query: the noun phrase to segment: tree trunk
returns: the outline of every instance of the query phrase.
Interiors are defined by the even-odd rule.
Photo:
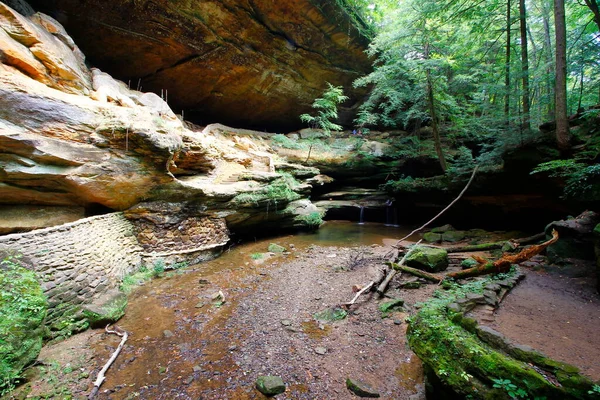
[[[556,135],[557,145],[561,151],[567,151],[570,147],[570,136],[567,109],[567,84],[566,80],[567,76],[566,53],[566,32],[565,15],[564,0],[554,0],[555,28],[556,52],[556,69],[555,92]]]
[[[505,98],[504,111],[506,122],[507,128],[510,124],[510,70],[511,48],[511,0],[507,0],[506,19],[506,42],[505,65]]]
[[[529,81],[529,70],[528,51],[527,30],[526,11],[525,0],[519,0],[520,35],[521,43],[522,76],[523,95],[522,96],[523,112],[522,129],[527,132],[531,130],[530,115],[530,104]]]
[[[427,101],[430,114],[432,121],[432,128],[435,148],[441,167],[444,172],[446,171],[447,167],[441,144],[438,122],[437,114],[435,106],[435,100],[433,84],[430,69],[428,66],[425,71],[426,75],[427,95]],[[429,58],[429,46],[428,42],[425,46],[425,59],[428,60]]]
[[[551,5],[549,4],[549,0],[541,0],[542,19],[544,28],[544,51],[546,66],[546,74],[545,81],[546,85],[545,96],[547,97],[546,112],[546,119],[552,122],[555,118],[554,111],[554,79],[553,81],[554,73],[554,60],[552,48],[552,43],[550,29],[550,13]]]
[[[584,0],[586,5],[589,7],[592,12],[594,16],[594,20],[600,31],[600,9],[596,0]]]

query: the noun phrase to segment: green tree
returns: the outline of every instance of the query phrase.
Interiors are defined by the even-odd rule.
[[[301,121],[309,124],[311,127],[323,130],[325,136],[330,136],[331,131],[339,131],[343,129],[342,127],[334,122],[338,117],[338,106],[349,98],[343,94],[343,88],[340,86],[334,86],[327,81],[328,88],[326,89],[321,97],[314,100],[312,107],[316,112],[314,115],[308,114],[304,114],[300,115]],[[315,141],[311,141],[308,154],[306,161],[310,160],[310,155]]]

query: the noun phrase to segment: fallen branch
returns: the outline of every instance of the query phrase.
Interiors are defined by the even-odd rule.
[[[377,293],[381,296],[383,296],[386,289],[390,282],[398,272],[395,268],[391,268],[386,277],[382,282],[376,289]],[[408,250],[401,260],[400,259],[399,265],[403,265],[406,259],[409,255],[416,247],[418,245],[421,243],[422,239],[421,239],[412,247]]]
[[[344,306],[348,307],[354,304],[359,297],[365,292],[369,290],[375,283],[375,281],[372,281],[368,284],[358,292],[356,294],[353,299],[349,302],[345,303]]]
[[[508,254],[503,255],[501,258],[494,262],[491,262],[481,257],[472,257],[479,262],[478,266],[461,271],[450,273],[446,275],[445,279],[461,279],[469,277],[479,276],[494,273],[501,273],[508,272],[513,264],[519,264],[542,252],[545,248],[554,243],[560,238],[557,231],[553,230],[551,239],[541,244],[531,246],[514,255]]]
[[[115,350],[110,358],[99,372],[92,391],[88,397],[88,399],[92,399],[96,396],[98,392],[100,387],[106,378],[105,374],[108,369],[116,359],[123,347],[128,338],[128,333],[122,330],[118,327],[116,327],[116,330],[108,330],[109,325],[107,325],[105,329],[106,332],[118,335],[123,338],[122,339],[116,350]]]
[[[438,276],[430,273],[417,269],[394,263],[390,263],[393,269],[399,270],[403,271],[424,279],[431,281],[435,283],[439,283],[443,280]]]
[[[418,232],[426,227],[440,216],[459,200],[463,195],[466,191],[472,182],[479,167],[477,164],[474,169],[470,178],[467,184],[457,197],[445,208],[434,217],[430,220],[420,227],[414,230],[410,233],[401,239],[397,241],[397,245],[398,244],[409,237]]]
[[[448,247],[444,249],[449,253],[464,252],[484,251],[496,249],[501,249],[507,244],[511,244],[515,248],[524,245],[539,241],[545,238],[545,233],[540,233],[529,237],[518,239],[512,239],[504,241],[485,243],[475,245],[471,245]]]

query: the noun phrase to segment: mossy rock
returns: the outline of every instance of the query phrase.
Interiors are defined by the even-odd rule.
[[[508,382],[516,388],[521,389],[528,398],[540,398],[568,400],[596,398],[590,392],[593,388],[593,381],[577,373],[577,368],[538,357],[525,348],[520,351],[510,351],[512,357],[505,353],[510,343],[498,347],[498,343],[484,342],[475,334],[465,329],[464,325],[468,325],[460,312],[455,312],[457,297],[463,295],[465,291],[471,293],[481,293],[494,278],[489,277],[481,281],[476,281],[459,286],[455,284],[446,291],[437,291],[433,298],[422,306],[416,316],[411,318],[407,332],[408,344],[423,362],[426,369],[432,373],[436,379],[458,397],[484,400],[497,399],[508,399],[509,395],[504,388],[494,387],[494,382]],[[555,385],[543,374],[539,372],[545,370],[556,376],[560,385]],[[521,353],[525,355],[524,359],[520,358]]]
[[[277,244],[273,243],[270,243],[268,247],[268,251],[274,253],[282,253],[286,251],[286,248]]]
[[[88,323],[91,328],[99,328],[118,321],[125,313],[125,308],[127,304],[127,296],[123,293],[116,290],[108,292],[95,302],[91,304],[84,306],[83,313]]]
[[[332,322],[342,320],[346,318],[348,314],[346,310],[338,307],[332,307],[334,308],[329,308],[314,314],[314,318],[317,320],[322,321]]]
[[[466,238],[466,233],[463,231],[447,231],[442,234],[442,241],[449,242],[457,242],[462,240]]]
[[[285,392],[286,387],[281,377],[268,375],[269,376],[259,376],[256,381],[256,387],[258,391],[267,396],[274,396]]]
[[[2,255],[2,261],[0,261],[0,320],[0,391],[20,376],[22,370],[28,365],[35,361],[41,349],[45,330],[43,323],[47,313],[48,304],[35,272],[22,267],[18,259],[10,256]]]
[[[356,395],[360,397],[367,398],[379,398],[380,394],[373,388],[368,384],[356,379],[347,378],[346,383],[347,388]]]
[[[439,227],[436,227],[432,229],[431,230],[432,233],[445,233],[450,231],[454,231],[454,227],[453,227],[449,224],[444,225]]]
[[[380,303],[378,306],[379,311],[382,313],[382,318],[384,318],[388,317],[391,312],[401,309],[404,304],[404,300],[402,299],[394,299],[392,300]]]
[[[442,241],[442,234],[430,232],[426,232],[428,233],[423,234],[423,239],[425,242],[432,243],[438,243]]]
[[[419,246],[410,253],[406,259],[405,264],[410,267],[432,272],[437,272],[445,270],[449,264],[448,255],[446,250],[437,248]]]

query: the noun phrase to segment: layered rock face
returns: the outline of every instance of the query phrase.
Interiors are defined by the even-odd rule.
[[[204,123],[217,121],[235,126],[288,129],[300,126],[299,115],[310,110],[310,103],[326,89],[326,82],[343,86],[352,99],[344,105],[350,108],[365,93],[352,90],[352,81],[369,70],[370,64],[364,52],[368,42],[357,30],[349,15],[333,1],[319,0],[280,1],[274,0],[223,0],[219,1],[173,0],[110,0],[37,0],[30,2],[35,8],[53,16],[62,23],[94,65],[137,88],[156,93],[168,90],[168,102],[175,110]],[[350,123],[352,113],[342,113],[343,119]]]
[[[248,228],[265,220],[286,226],[276,221],[287,220],[289,226],[303,223],[295,217],[318,212],[305,200],[311,187],[304,180],[318,174],[318,170],[287,164],[272,152],[259,133],[233,129],[218,125],[190,130],[173,113],[165,101],[155,94],[129,90],[124,83],[97,69],[89,70],[85,65],[83,55],[59,23],[48,16],[38,13],[25,17],[0,2],[0,49],[2,56],[0,67],[0,204],[52,207],[83,207],[89,211],[101,205],[104,209],[124,210],[142,202],[164,201],[189,211],[189,216],[222,219],[231,227],[241,226]],[[137,212],[135,218],[152,220],[152,215],[144,216]]]

